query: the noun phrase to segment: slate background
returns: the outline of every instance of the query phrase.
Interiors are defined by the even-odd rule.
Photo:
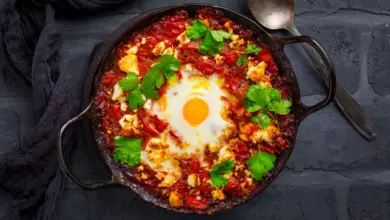
[[[330,54],[336,66],[338,79],[353,95],[374,122],[378,132],[378,138],[372,142],[368,142],[357,133],[342,116],[334,104],[308,117],[301,125],[294,151],[283,172],[266,191],[246,204],[213,216],[198,216],[173,213],[145,202],[131,191],[116,188],[87,192],[80,191],[64,180],[64,192],[58,200],[53,215],[50,219],[159,219],[163,218],[170,219],[289,219],[330,220],[357,219],[390,219],[390,39],[390,0],[296,0],[296,23],[300,31],[319,40]],[[62,28],[61,71],[67,71],[73,82],[68,86],[72,93],[75,104],[80,105],[89,56],[94,45],[100,41],[121,24],[140,13],[154,8],[186,2],[206,2],[226,7],[248,15],[249,11],[244,0],[173,0],[169,1],[155,0],[133,0],[115,9],[92,15],[57,19]],[[28,86],[18,79],[16,74],[11,74],[0,66],[0,154],[19,146],[19,138],[36,122],[30,110],[31,94]],[[297,46],[289,46],[286,50],[290,57],[298,76],[304,103],[313,104],[323,97],[324,85],[313,67]],[[72,167],[79,176],[90,181],[102,180],[109,177],[109,173],[90,151],[82,128],[80,125],[77,129],[78,139],[71,160]]]

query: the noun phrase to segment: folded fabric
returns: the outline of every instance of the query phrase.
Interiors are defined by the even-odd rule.
[[[68,75],[59,71],[59,35],[55,21],[54,7],[81,10],[94,10],[124,1],[122,0],[29,0],[0,0],[0,67],[6,70],[5,74],[20,74],[31,86],[33,102],[32,110],[37,120],[37,124],[21,138],[21,143],[19,148],[0,156],[0,219],[4,220],[27,219],[42,219],[50,214],[50,207],[45,207],[37,210],[45,199],[45,194],[50,184],[50,199],[54,200],[61,190],[61,175],[58,168],[55,145],[57,133],[61,125],[75,113],[70,94],[67,90]],[[46,201],[46,204],[51,204],[55,201]],[[66,142],[72,141],[69,137]]]

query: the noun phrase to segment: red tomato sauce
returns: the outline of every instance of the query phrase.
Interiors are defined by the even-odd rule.
[[[217,74],[225,79],[222,87],[231,94],[235,94],[239,102],[231,103],[227,115],[239,128],[231,135],[231,142],[236,144],[232,149],[236,162],[243,165],[252,155],[260,150],[278,155],[290,145],[289,138],[294,135],[294,118],[292,114],[284,116],[280,115],[276,116],[279,122],[280,136],[271,143],[262,143],[256,146],[247,138],[258,129],[256,125],[250,123],[250,115],[245,109],[241,102],[245,97],[246,92],[251,83],[246,77],[248,70],[248,65],[237,66],[236,62],[245,49],[247,45],[245,44],[232,48],[226,44],[220,53],[223,61],[217,63],[213,57],[199,52],[200,39],[178,48],[177,58],[184,64],[191,63],[205,75]],[[280,90],[283,98],[290,99],[291,92],[283,77],[279,74],[277,64],[273,58],[271,49],[265,44],[254,38],[251,30],[228,19],[214,10],[205,8],[199,11],[195,18],[190,18],[186,11],[178,11],[172,15],[165,17],[146,28],[142,31],[132,35],[126,44],[139,45],[137,54],[139,73],[140,78],[144,75],[158,59],[152,52],[158,43],[162,41],[167,41],[166,46],[178,45],[177,37],[184,32],[193,19],[208,19],[209,24],[213,29],[229,31],[226,26],[227,22],[234,33],[242,39],[253,42],[257,46],[261,48],[261,52],[251,58],[253,63],[259,63],[263,61],[267,64],[266,75],[270,77],[272,86]],[[178,192],[182,197],[182,208],[197,210],[203,210],[208,208],[213,204],[224,202],[232,197],[250,195],[261,183],[253,180],[252,184],[247,183],[248,176],[244,169],[234,169],[234,174],[229,179],[227,185],[222,188],[225,193],[225,200],[214,199],[212,193],[215,189],[210,183],[209,167],[202,167],[198,157],[180,161],[180,166],[182,170],[182,176],[172,187],[158,188],[159,182],[153,170],[144,165],[142,169],[136,166],[130,168],[131,172],[126,172],[126,176],[132,181],[138,182],[157,196],[168,200],[171,191]],[[158,137],[160,133],[167,129],[168,123],[140,108],[136,113],[129,108],[125,111],[121,110],[120,104],[111,99],[113,86],[126,75],[116,66],[111,69],[107,70],[101,79],[95,102],[99,117],[99,129],[104,140],[111,149],[115,149],[113,139],[119,135],[147,140],[154,137]],[[118,122],[126,114],[136,114],[142,125],[139,131],[130,133],[123,132]],[[187,179],[190,174],[196,174],[200,179],[200,184],[193,188],[188,187]],[[211,165],[219,156],[212,152],[206,152],[205,161]],[[182,138],[173,130],[169,130],[170,134],[179,144]],[[122,47],[113,51],[120,57],[125,55]],[[158,91],[160,95],[166,92],[167,86],[163,85]],[[147,43],[141,44],[144,37]],[[180,81],[181,73],[177,72]]]

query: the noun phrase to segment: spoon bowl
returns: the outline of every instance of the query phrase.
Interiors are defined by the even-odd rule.
[[[248,5],[253,15],[260,24],[267,28],[272,30],[281,29],[288,29],[293,25],[294,13],[294,0],[247,0]]]

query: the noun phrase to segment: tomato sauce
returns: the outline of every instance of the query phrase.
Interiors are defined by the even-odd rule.
[[[232,149],[235,161],[243,165],[255,153],[260,150],[274,154],[278,154],[290,146],[289,139],[293,134],[294,125],[293,114],[277,116],[281,135],[271,143],[253,144],[248,137],[258,129],[256,125],[243,128],[243,124],[251,125],[250,116],[241,103],[251,82],[246,78],[249,66],[245,65],[240,66],[236,65],[238,59],[248,45],[244,44],[232,49],[226,44],[220,53],[223,58],[221,62],[216,62],[211,56],[200,53],[198,49],[201,40],[192,42],[177,49],[177,58],[184,64],[191,63],[205,75],[217,74],[225,79],[222,86],[228,92],[237,96],[237,102],[232,104],[227,115],[239,128],[231,136],[235,141],[235,145]],[[213,204],[223,202],[232,197],[249,195],[259,186],[258,182],[248,182],[248,175],[242,170],[234,170],[234,174],[228,180],[228,184],[222,188],[226,194],[225,200],[218,200],[211,194],[215,190],[210,183],[210,177],[209,170],[217,159],[218,155],[212,152],[206,152],[204,161],[211,166],[207,167],[201,165],[199,158],[193,158],[179,162],[182,170],[182,176],[173,186],[166,188],[158,188],[159,182],[153,170],[145,166],[141,169],[131,166],[131,172],[125,173],[130,180],[137,182],[147,188],[157,196],[168,199],[170,192],[178,192],[182,197],[182,207],[195,210],[205,210]],[[113,139],[120,134],[127,136],[148,139],[156,137],[168,128],[168,123],[149,113],[141,108],[136,112],[128,108],[124,112],[119,104],[111,99],[113,86],[126,75],[116,66],[106,72],[100,82],[100,87],[96,96],[95,104],[99,115],[99,129],[107,145],[114,149]],[[131,45],[140,45],[137,52],[139,75],[142,78],[158,59],[152,51],[160,41],[167,41],[166,47],[178,45],[177,37],[184,32],[194,18],[190,18],[186,11],[178,11],[172,15],[165,17],[146,28],[142,31],[133,35],[127,42]],[[266,75],[270,77],[272,86],[280,90],[283,98],[290,99],[291,93],[284,79],[278,72],[278,66],[273,58],[271,49],[265,44],[255,39],[251,30],[228,19],[214,10],[206,8],[199,11],[196,17],[200,19],[207,18],[212,29],[229,31],[227,24],[235,34],[241,38],[252,42],[262,49],[260,53],[252,58],[251,62],[256,63],[263,61],[267,64]],[[123,133],[118,122],[126,114],[136,114],[140,120],[141,126],[139,133]],[[187,179],[190,174],[196,174],[200,180],[200,184],[193,188],[188,187]],[[179,144],[182,138],[173,130],[169,130],[170,134]],[[161,95],[165,93],[167,88],[167,82],[158,91]],[[124,51],[120,48],[115,50],[119,57],[124,56]],[[176,72],[180,81],[181,76],[180,72]],[[142,44],[143,37],[147,43]]]

